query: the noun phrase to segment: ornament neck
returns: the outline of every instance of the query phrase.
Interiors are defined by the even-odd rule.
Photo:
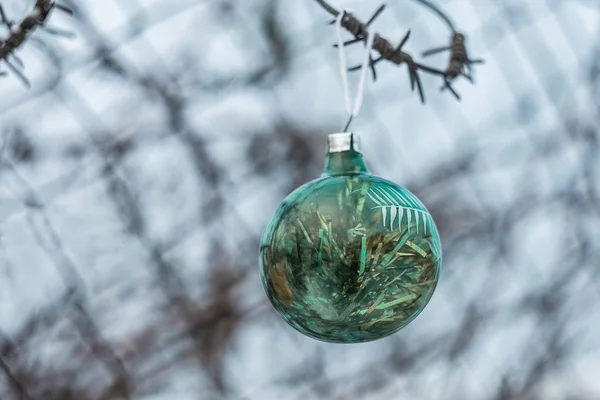
[[[359,137],[352,133],[339,133],[337,134],[330,134],[328,138],[328,151],[323,171],[323,175],[328,176],[348,175],[371,174],[363,159],[363,155],[360,151],[359,144]]]

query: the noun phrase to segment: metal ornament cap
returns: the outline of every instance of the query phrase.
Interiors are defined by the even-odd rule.
[[[346,133],[334,133],[328,135],[328,153],[336,153],[348,151],[352,151],[361,152],[360,147],[360,137],[353,133],[348,132]]]

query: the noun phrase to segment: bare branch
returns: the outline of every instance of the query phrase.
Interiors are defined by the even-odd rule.
[[[12,371],[7,363],[3,360],[0,355],[0,368],[8,378],[10,384],[13,388],[15,392],[19,395],[21,399],[29,400],[33,400],[27,391],[27,389],[19,380]]]

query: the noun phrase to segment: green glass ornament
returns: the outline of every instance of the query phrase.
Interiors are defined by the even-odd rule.
[[[357,146],[359,140],[355,134],[329,134],[329,148],[322,177],[298,188],[283,201],[265,231],[260,246],[260,268],[262,281],[269,300],[284,320],[303,334],[322,341],[344,343],[358,343],[380,339],[400,330],[413,320],[424,308],[431,298],[438,280],[442,259],[440,238],[432,217],[420,200],[406,189],[370,173]]]

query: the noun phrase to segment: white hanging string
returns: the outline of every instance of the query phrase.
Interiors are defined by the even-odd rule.
[[[364,91],[367,79],[368,71],[370,60],[370,54],[374,43],[375,35],[373,32],[369,32],[366,45],[359,84],[353,106],[350,97],[350,91],[348,79],[347,63],[346,59],[344,43],[342,35],[343,31],[342,22],[346,12],[341,12],[336,19],[336,29],[340,62],[340,69],[342,80],[346,110],[350,117],[350,118],[344,130],[347,131],[354,117],[358,115],[363,105]]]

